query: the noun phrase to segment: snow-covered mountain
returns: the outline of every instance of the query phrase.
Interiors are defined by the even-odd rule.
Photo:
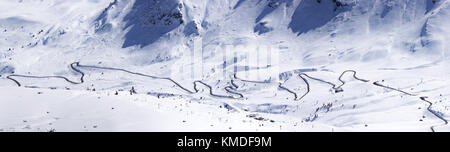
[[[449,131],[446,121],[449,116],[447,95],[450,73],[448,69],[450,44],[450,4],[448,0],[213,0],[81,0],[77,1],[57,0],[5,0],[0,3],[0,107],[0,131],[31,131],[60,130],[76,131],[103,130],[107,131],[122,130],[165,130],[163,126],[176,126],[168,130],[201,130],[226,131],[232,128],[240,130],[325,131],[429,131],[432,126],[434,131]],[[163,122],[159,127],[150,126],[154,121]],[[151,114],[159,117],[147,118]],[[76,108],[66,108],[66,104]]]

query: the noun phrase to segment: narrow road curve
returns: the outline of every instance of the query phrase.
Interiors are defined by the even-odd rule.
[[[318,78],[312,77],[308,75],[305,73],[301,73],[297,75],[303,80],[306,85],[307,91],[297,100],[299,100],[303,99],[306,95],[310,93],[310,84],[308,80],[305,78],[307,78],[317,81],[328,84],[329,85],[331,85],[333,90],[335,90],[335,93],[342,92],[342,89],[338,88],[336,88],[336,85],[332,83]]]
[[[374,84],[373,85],[385,88],[391,90],[392,90],[403,93],[404,94],[411,96],[416,96],[416,95],[406,92],[402,90],[390,87],[386,85],[384,85],[380,83],[377,81],[372,83]]]
[[[234,79],[232,77],[230,81],[231,86],[226,86],[224,89],[229,93],[234,94],[239,96],[239,98],[244,98],[244,95],[238,92],[237,93],[237,89],[240,87],[238,85],[234,83]]]
[[[342,73],[339,77],[338,79],[342,84],[337,87],[340,88],[344,85],[345,85],[345,81],[342,80],[342,77],[347,73],[352,73],[352,77],[357,80],[361,81],[365,83],[369,82],[369,80],[362,79],[356,76],[356,71],[352,70],[347,70],[343,72]]]
[[[294,101],[297,101],[298,100],[298,96],[297,93],[296,93],[293,91],[283,86],[282,87],[283,83],[279,83],[278,87],[281,89],[286,91],[294,95]]]
[[[232,86],[232,88],[237,89],[240,87],[238,85],[234,83],[234,79],[232,77],[230,81],[230,82]]]
[[[336,87],[336,84],[323,80],[318,78],[312,77],[305,73],[301,73],[297,75],[305,81],[305,82],[307,81],[306,78],[304,78],[307,77],[308,78],[313,80],[321,82],[332,86],[332,89],[335,90],[336,93],[341,92],[342,92],[342,89],[340,87]],[[309,85],[309,83],[305,83],[308,85]],[[304,77],[303,76],[304,76],[306,76]]]
[[[298,100],[300,100],[304,98],[310,91],[310,85],[307,79],[305,78],[307,78],[324,83],[332,86],[332,90],[333,89],[335,93],[343,92],[342,86],[344,86],[346,82],[342,80],[342,77],[347,73],[353,73],[352,76],[357,80],[364,82],[369,82],[369,80],[362,79],[356,76],[356,71],[352,70],[347,70],[343,72],[342,72],[338,79],[342,84],[338,86],[335,84],[324,80],[319,78],[312,77],[305,73],[301,73],[297,75],[305,82],[307,90]]]
[[[76,62],[73,62],[75,63],[70,64],[70,68],[75,71],[81,75],[80,77],[80,81],[79,82],[70,80],[66,77],[62,76],[40,76],[22,75],[15,74],[11,75],[8,75],[6,78],[13,81],[14,82],[20,87],[21,85],[21,83],[17,80],[12,77],[32,78],[37,79],[42,79],[53,78],[62,79],[72,84],[80,84],[84,83],[84,81],[83,79],[85,74],[83,72],[73,66],[76,65],[76,66],[80,63]]]
[[[449,122],[445,119],[437,112],[431,109],[433,104],[433,103],[427,100],[426,98],[429,98],[425,96],[421,97],[420,98],[420,99],[428,103],[430,105],[427,108],[427,110],[431,112],[434,115],[443,121],[444,121],[444,124],[440,125],[432,126],[431,127],[432,132],[435,132],[435,129],[434,128],[438,126],[441,126],[449,124],[447,123]]]
[[[431,131],[434,132],[435,132],[435,127],[446,125],[448,124],[448,120],[447,120],[444,118],[437,112],[433,110],[432,109],[433,104],[432,102],[427,100],[428,97],[426,96],[420,96],[419,99],[429,104],[428,108],[427,106],[427,111],[428,111],[438,118],[444,122],[443,124],[439,125],[435,125],[430,127]],[[377,86],[385,88],[391,90],[395,91],[411,96],[419,96],[416,94],[414,94],[406,92],[402,90],[390,87],[386,85],[384,85],[378,82],[377,82],[372,83]]]
[[[193,82],[194,86],[195,93],[198,93],[199,91],[199,89],[197,87],[197,83],[201,84],[209,88],[209,94],[214,97],[224,98],[228,98],[232,99],[236,98],[234,96],[230,96],[222,95],[214,94],[212,90],[213,90],[211,86],[201,81],[198,80]],[[231,94],[235,94],[234,92]]]
[[[236,73],[234,73],[232,78],[230,75],[230,82],[231,86],[226,86],[224,89],[229,93],[237,95],[241,98],[244,98],[244,95],[242,93],[236,92],[239,90],[236,90],[240,87],[235,83],[235,80],[233,79],[237,79]]]

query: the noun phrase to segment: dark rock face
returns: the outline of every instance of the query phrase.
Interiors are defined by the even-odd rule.
[[[126,24],[125,29],[129,29],[125,36],[125,40],[122,47],[125,48],[131,46],[137,45],[141,47],[141,48],[150,44],[158,40],[160,37],[173,30],[182,24],[183,24],[183,16],[181,12],[182,6],[177,0],[136,0],[131,11],[125,16],[124,21]]]
[[[116,0],[114,0],[114,1],[110,3],[108,7],[104,9],[104,10],[95,20],[95,32],[98,33],[102,33],[109,32],[111,30],[112,26],[110,23],[107,23],[107,18],[108,12],[113,6],[117,5],[118,1]]]
[[[266,26],[267,22],[260,22],[262,23],[258,23],[254,28],[254,32],[259,34],[259,35],[269,32],[273,30],[273,28],[269,27]]]
[[[9,74],[14,73],[15,69],[14,67],[6,63],[2,62],[0,62],[0,76],[4,74]]]
[[[314,1],[310,0],[301,1],[294,13],[292,17],[291,23],[289,24],[289,28],[294,32],[299,34],[305,33],[311,30],[321,27],[330,21],[334,18],[340,13],[347,11],[347,4],[345,4],[336,0],[318,0]]]
[[[183,32],[185,35],[186,36],[198,36],[199,34],[199,29],[197,23],[193,21],[190,21],[192,22],[187,23],[185,27]]]

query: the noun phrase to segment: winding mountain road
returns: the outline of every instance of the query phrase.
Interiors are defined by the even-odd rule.
[[[307,85],[307,91],[300,99],[307,95],[310,92],[308,80],[305,78],[301,76],[305,76],[311,79],[322,82],[328,84],[332,86],[332,89],[334,89],[336,93],[344,91],[340,88],[344,85],[345,85],[345,81],[342,80],[343,75],[347,73],[353,73],[352,76],[353,78],[362,82],[367,83],[371,81],[369,80],[362,79],[356,76],[357,71],[351,70],[347,70],[343,72],[342,72],[338,79],[342,84],[336,87],[336,85],[330,82],[320,79],[312,77],[304,73],[299,74],[299,77],[303,79],[303,80]],[[444,124],[438,126],[446,125],[448,124],[448,121],[444,118],[437,112],[433,110],[432,109],[433,103],[427,100],[426,101],[427,96],[420,96],[416,94],[409,93],[405,91],[384,85],[376,81],[376,82],[371,83],[376,86],[385,88],[386,89],[395,91],[411,96],[415,96],[413,97],[419,96],[419,99],[429,104],[427,108],[428,111],[438,118],[444,122]],[[430,128],[432,132],[435,132],[435,129],[437,126],[432,126]]]
[[[82,65],[78,62],[75,62],[70,64],[70,69],[75,71],[81,75],[79,81],[74,81],[69,79],[69,78],[62,76],[44,76],[22,75],[15,74],[11,75],[8,75],[6,78],[16,83],[19,87],[23,85],[17,80],[12,77],[16,77],[29,78],[40,79],[55,78],[62,79],[72,84],[81,84],[85,82],[84,79],[85,73],[80,69],[78,68],[85,68],[98,69],[107,70],[120,71],[135,75],[146,77],[154,79],[166,80],[171,82],[186,92],[190,94],[194,94],[199,92],[198,85],[199,84],[206,86],[209,90],[209,94],[214,97],[225,98],[234,99],[238,99],[243,98],[243,95],[239,93],[232,91],[228,89],[225,89],[228,93],[236,95],[240,96],[239,97],[223,95],[214,94],[212,90],[213,90],[211,86],[199,80],[193,82],[194,86],[194,91],[192,91],[184,87],[180,84],[174,80],[168,77],[161,77],[135,72],[130,71],[125,69],[108,67],[104,67],[88,65]]]
[[[366,83],[370,82],[370,80],[368,80],[362,79],[356,76],[357,71],[351,70],[347,70],[343,72],[342,72],[338,79],[342,84],[338,86],[335,84],[318,78],[312,77],[306,74],[307,73],[301,73],[297,75],[305,82],[307,90],[298,100],[300,100],[307,95],[310,91],[310,85],[308,81],[305,77],[314,80],[331,85],[333,87],[331,88],[335,90],[335,94],[343,91],[342,86],[344,86],[346,82],[342,80],[342,77],[347,73],[352,73],[352,77],[357,80]],[[386,89],[395,91],[411,96],[415,96],[413,97],[419,96],[419,99],[429,104],[427,108],[428,111],[438,118],[444,122],[444,123],[440,125],[432,126],[430,128],[432,132],[435,132],[435,128],[439,126],[447,125],[448,121],[444,118],[437,112],[433,110],[432,109],[433,103],[425,99],[429,98],[426,96],[420,96],[416,94],[409,93],[405,91],[384,85],[376,81],[376,82],[371,83],[376,86],[385,88]],[[285,90],[289,91],[289,92],[294,94],[295,98],[294,100],[297,100],[298,95],[294,92],[286,88],[281,86],[282,84],[281,82],[279,85],[280,88],[285,88]]]
[[[223,89],[228,93],[233,95],[221,95],[213,93],[213,87],[202,81],[198,80],[193,82],[194,87],[194,91],[188,89],[169,77],[162,77],[150,75],[145,74],[137,72],[133,72],[125,69],[109,67],[104,67],[89,65],[82,65],[78,62],[74,62],[69,65],[70,69],[76,72],[80,75],[79,81],[75,81],[63,76],[40,76],[26,75],[14,74],[6,76],[6,78],[14,82],[20,87],[22,84],[17,80],[13,77],[40,79],[56,78],[54,79],[62,79],[72,84],[82,84],[85,82],[84,79],[85,73],[79,68],[86,68],[106,70],[119,71],[135,75],[156,79],[169,81],[181,89],[190,94],[194,94],[200,92],[198,88],[198,84],[205,86],[209,89],[209,94],[214,97],[222,98],[235,99],[240,99],[245,98],[243,94],[236,91],[240,87],[234,82],[234,78],[235,79],[248,83],[253,83],[268,84],[273,83],[269,80],[261,81],[256,81],[240,79],[235,73],[231,79],[230,86],[227,86]],[[279,88],[288,92],[294,95],[294,101],[298,101],[304,98],[308,94],[310,93],[310,84],[308,80],[309,79],[321,82],[330,85],[333,90],[337,93],[344,91],[342,87],[347,83],[341,79],[347,73],[352,73],[352,77],[357,80],[366,83],[371,82],[368,80],[362,79],[356,76],[357,71],[351,70],[347,70],[342,72],[338,79],[342,84],[338,85],[324,80],[319,78],[313,77],[305,73],[298,74],[299,77],[305,82],[307,90],[303,95],[299,98],[298,94],[288,88],[283,86],[283,83],[278,83]],[[445,123],[439,125],[431,126],[430,128],[432,132],[435,132],[435,128],[438,126],[447,125],[448,121],[444,118],[436,111],[432,110],[433,103],[427,100],[428,96],[420,96],[416,94],[409,93],[405,91],[388,86],[384,85],[377,81],[371,83],[376,86],[395,91],[414,97],[419,96],[419,99],[429,104],[427,110]]]

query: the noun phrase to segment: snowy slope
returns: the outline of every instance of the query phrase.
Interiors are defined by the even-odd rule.
[[[450,4],[448,0],[202,0],[85,0],[75,1],[53,0],[5,0],[0,3],[0,102],[1,106],[0,131],[239,131],[450,131],[446,121],[450,116],[448,97],[449,67]],[[345,70],[355,70],[357,74],[350,73]],[[131,93],[134,87],[137,94]]]

